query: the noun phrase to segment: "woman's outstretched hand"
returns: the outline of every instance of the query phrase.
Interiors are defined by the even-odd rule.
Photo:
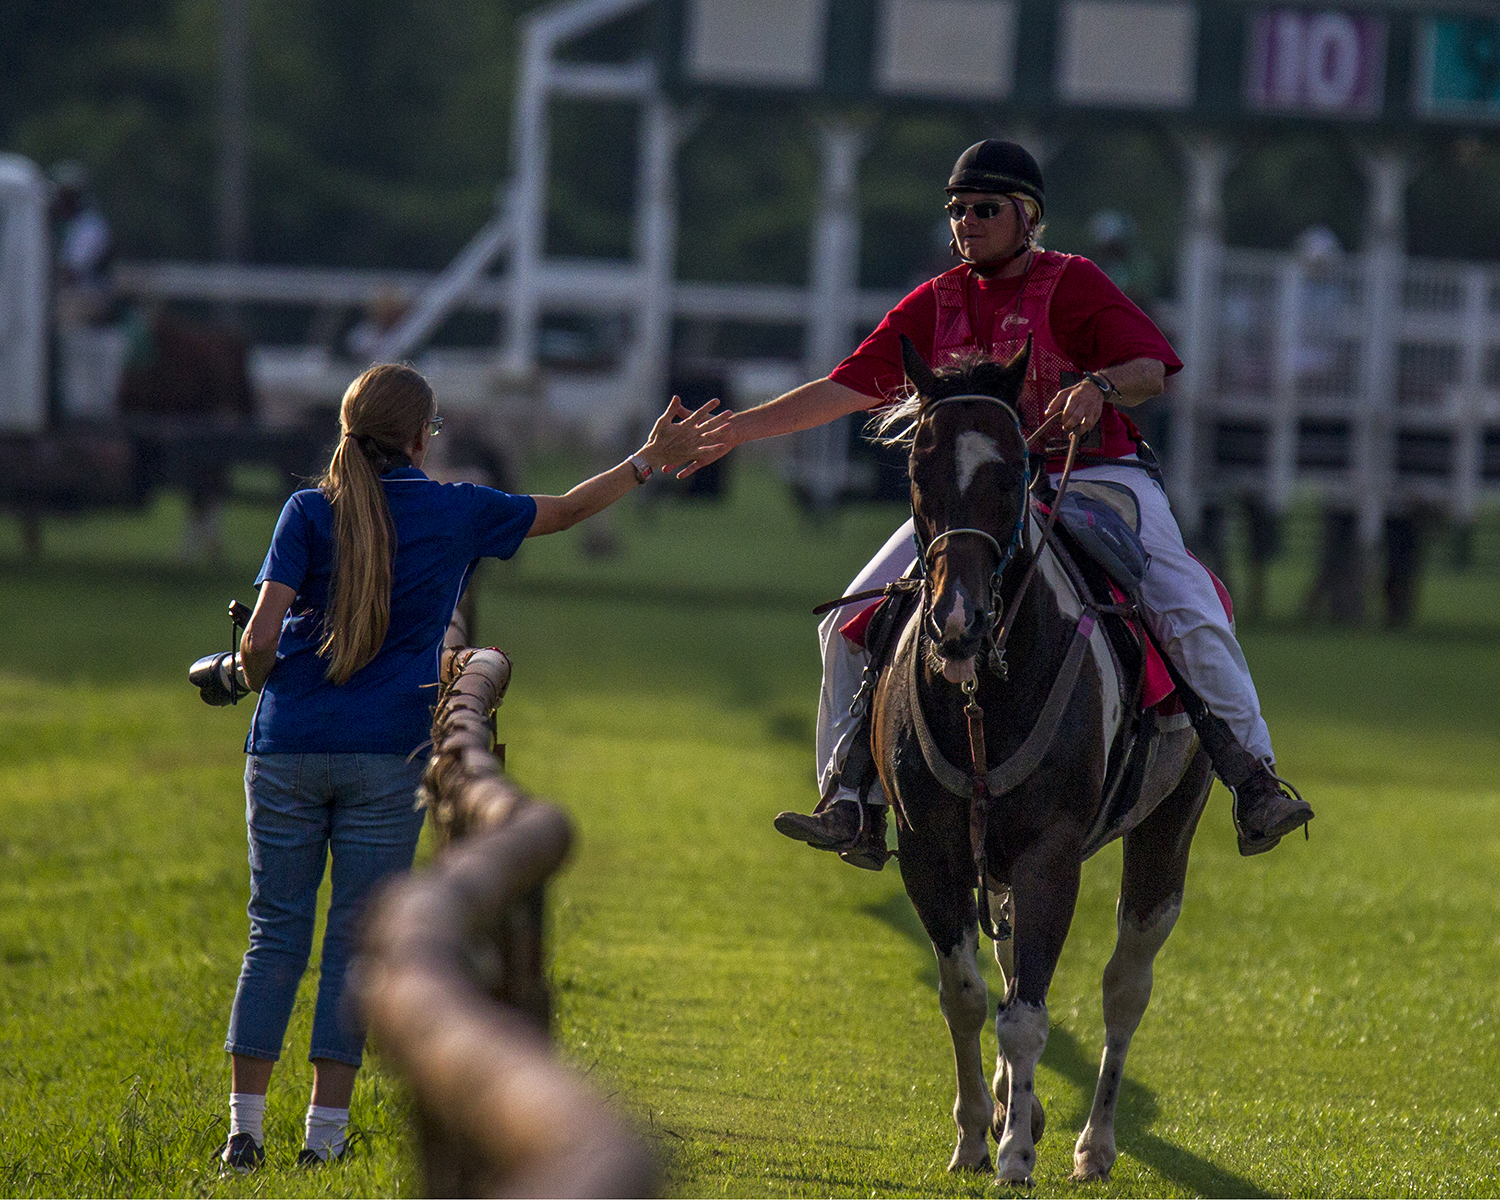
[[[696,410],[688,410],[677,396],[673,396],[669,405],[655,423],[647,440],[639,452],[653,470],[669,473],[681,467],[680,476],[690,475],[696,466],[720,457],[727,448],[722,434],[733,415],[729,410],[717,411],[720,403],[718,399],[711,400]]]
[[[732,414],[728,411],[716,412],[720,401],[714,400],[690,412],[675,395],[666,410],[656,422],[639,454],[653,471],[669,472],[681,464],[683,476],[726,451],[724,430]],[[627,461],[576,486],[563,496],[534,495],[537,508],[528,538],[567,529],[619,500],[638,485],[640,474],[637,463]]]

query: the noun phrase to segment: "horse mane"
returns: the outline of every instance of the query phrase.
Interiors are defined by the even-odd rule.
[[[985,351],[973,350],[955,356],[946,364],[933,372],[938,384],[930,395],[921,393],[908,381],[898,393],[896,403],[872,416],[866,426],[866,435],[878,445],[910,448],[914,439],[917,422],[928,405],[938,400],[961,395],[990,395],[1014,405],[1014,397],[1004,394],[1013,389],[1013,380],[1007,370],[1007,364]]]

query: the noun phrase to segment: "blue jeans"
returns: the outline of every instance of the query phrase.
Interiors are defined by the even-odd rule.
[[[381,878],[410,868],[426,811],[415,808],[415,791],[426,763],[397,754],[250,754],[245,774],[251,883],[249,948],[243,960],[225,1046],[230,1053],[277,1061],[313,941],[317,896],[330,850],[333,864],[332,898],[325,932],[309,1059],[332,1059],[359,1067],[366,1033],[353,1003],[344,1003],[345,977],[355,945],[363,903]]]

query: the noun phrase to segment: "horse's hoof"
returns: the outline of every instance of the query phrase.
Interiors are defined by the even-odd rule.
[[[975,1163],[962,1163],[955,1157],[948,1167],[948,1173],[986,1173],[992,1170],[992,1164],[990,1156],[987,1152],[982,1159]]]
[[[1075,1168],[1070,1180],[1077,1182],[1103,1182],[1109,1179],[1116,1156],[1113,1139],[1109,1138],[1107,1144],[1090,1144],[1085,1141],[1091,1131],[1087,1129],[1075,1149],[1074,1159]]]
[[[1016,1154],[1001,1154],[995,1180],[996,1184],[1008,1184],[1013,1186],[1030,1188],[1034,1186],[1032,1172],[1035,1162],[1035,1152],[1027,1156]]]

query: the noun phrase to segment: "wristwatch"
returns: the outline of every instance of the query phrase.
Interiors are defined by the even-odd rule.
[[[1085,371],[1082,376],[1100,391],[1107,402],[1110,396],[1121,396],[1120,391],[1110,379],[1100,372]]]
[[[641,454],[637,453],[632,454],[627,460],[633,471],[638,484],[644,484],[653,473],[653,469]]]

